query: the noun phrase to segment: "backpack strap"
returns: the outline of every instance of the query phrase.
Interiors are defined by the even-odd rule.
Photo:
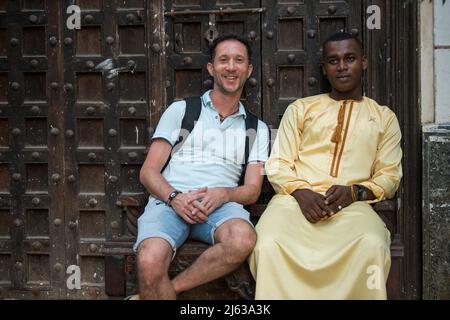
[[[171,154],[176,152],[181,149],[187,138],[192,131],[194,127],[196,122],[199,118],[201,113],[201,97],[189,97],[185,99],[186,105],[184,117],[183,117],[178,140],[174,143]],[[164,171],[171,159],[170,154],[166,163],[162,169],[161,173]]]
[[[252,113],[247,110],[246,109],[245,128],[246,131],[245,136],[245,153],[244,162],[242,165],[241,177],[240,178],[239,185],[243,185],[244,183],[246,170],[248,163],[249,156],[254,144],[256,137],[258,126],[258,118]]]

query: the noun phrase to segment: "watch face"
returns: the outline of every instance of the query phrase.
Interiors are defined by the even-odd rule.
[[[362,192],[363,198],[365,200],[367,200],[367,191],[365,190],[363,190],[363,194]]]
[[[179,193],[182,193],[178,191],[173,191],[169,196],[169,200],[171,200],[176,197]]]
[[[171,206],[171,201],[180,193],[182,192],[176,191],[172,191],[174,192],[170,193],[168,200],[166,204],[169,206]]]
[[[366,193],[364,188],[360,186],[358,186],[358,200],[364,200],[366,197]]]

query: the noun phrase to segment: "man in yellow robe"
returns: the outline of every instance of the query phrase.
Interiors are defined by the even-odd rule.
[[[248,261],[256,283],[256,299],[386,299],[386,282],[390,267],[390,233],[383,222],[372,208],[370,203],[393,197],[399,185],[402,175],[401,163],[402,153],[400,145],[401,134],[397,118],[391,110],[362,95],[362,75],[367,66],[367,60],[360,42],[350,34],[341,32],[330,37],[323,45],[323,71],[331,84],[333,90],[329,93],[297,100],[288,107],[281,122],[271,155],[265,166],[269,180],[277,193],[272,199],[256,227],[258,238],[256,246]]]

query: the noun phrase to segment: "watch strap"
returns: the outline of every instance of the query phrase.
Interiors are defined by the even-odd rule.
[[[183,192],[176,190],[174,190],[174,191],[170,193],[168,199],[166,203],[167,206],[171,207],[171,203],[174,198],[179,194]]]

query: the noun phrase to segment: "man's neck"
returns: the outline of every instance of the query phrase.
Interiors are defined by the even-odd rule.
[[[338,90],[332,89],[332,90],[330,94],[330,97],[335,100],[339,101],[346,100],[351,100],[358,101],[362,100],[363,95],[362,94],[362,88],[360,87],[350,92],[345,92],[345,93],[337,91]]]
[[[227,116],[236,113],[239,109],[239,101],[241,93],[240,92],[233,95],[224,94],[217,90],[212,90],[210,94],[210,98],[218,113],[223,116]]]

